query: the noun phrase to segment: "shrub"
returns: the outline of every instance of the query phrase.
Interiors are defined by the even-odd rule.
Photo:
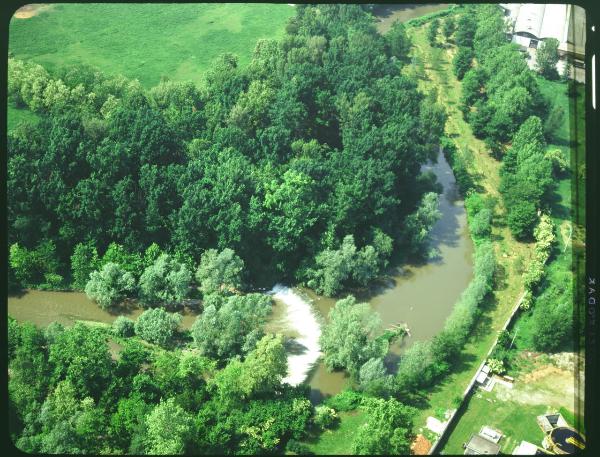
[[[163,308],[155,308],[146,311],[139,316],[134,327],[136,334],[145,340],[162,346],[166,346],[171,342],[175,332],[181,320],[181,315],[174,313],[167,313]]]
[[[135,326],[134,321],[124,316],[118,316],[113,323],[111,329],[112,333],[117,336],[124,337],[128,337],[133,336],[135,331],[134,326]]]
[[[337,411],[350,411],[355,409],[359,406],[363,398],[361,394],[355,391],[351,390],[344,390],[336,395],[325,400],[324,404]]]
[[[64,326],[58,322],[53,321],[45,328],[44,332],[44,336],[48,344],[53,344],[56,339],[58,335],[62,334],[65,330]]]
[[[324,430],[324,429],[331,428],[339,419],[339,417],[334,409],[329,407],[325,405],[316,405],[313,421],[316,426]]]
[[[314,453],[310,451],[310,450],[307,445],[304,444],[294,439],[290,439],[287,443],[286,446],[286,450],[290,452],[292,452],[298,455],[314,455]]]
[[[135,286],[135,281],[132,274],[123,270],[119,265],[109,262],[104,265],[100,271],[95,271],[90,274],[90,278],[85,288],[85,292],[87,296],[95,301],[103,308],[111,306],[123,300],[128,294],[132,292]]]
[[[489,366],[491,373],[500,374],[501,374],[505,371],[504,362],[501,360],[491,358],[487,360],[487,365]]]

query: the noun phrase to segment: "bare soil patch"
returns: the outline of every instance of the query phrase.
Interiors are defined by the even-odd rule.
[[[14,13],[14,17],[18,19],[28,19],[40,13],[41,11],[46,10],[53,6],[49,4],[29,4],[20,8]]]
[[[430,441],[426,437],[421,434],[418,434],[415,439],[411,445],[411,450],[413,455],[427,455],[432,445]]]

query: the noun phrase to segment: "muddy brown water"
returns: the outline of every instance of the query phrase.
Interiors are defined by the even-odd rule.
[[[386,33],[395,21],[405,22],[412,19],[441,10],[448,8],[451,4],[381,4],[375,6],[373,10],[373,14],[377,19],[376,29],[381,33]]]
[[[436,164],[425,165],[422,169],[433,171],[445,190],[440,197],[440,209],[442,216],[432,229],[430,245],[440,250],[440,258],[421,265],[408,265],[391,271],[384,282],[367,293],[357,295],[357,300],[369,302],[375,311],[379,313],[384,328],[401,323],[407,323],[411,334],[392,346],[386,360],[389,370],[394,369],[402,352],[415,341],[430,339],[441,330],[456,301],[471,279],[473,247],[468,233],[463,203],[458,194],[453,174],[444,156],[440,153]],[[54,292],[31,290],[19,296],[8,296],[8,314],[18,320],[31,322],[44,327],[54,320],[66,325],[72,325],[77,319],[110,323],[120,314],[135,319],[144,311],[134,305],[120,306],[113,310],[103,310],[83,293],[75,292]],[[311,398],[317,402],[324,397],[336,394],[343,389],[348,380],[343,372],[328,372],[321,361],[311,370],[307,380],[311,387]],[[298,333],[286,319],[286,306],[276,299],[266,331],[282,333],[291,338],[298,338]],[[329,311],[337,300],[320,296],[306,288],[295,288],[297,292],[308,298],[321,323],[326,322]],[[182,328],[189,329],[195,320],[198,312],[187,308],[182,311]]]
[[[472,263],[473,245],[468,232],[465,208],[458,193],[453,173],[444,156],[440,153],[436,164],[428,164],[422,169],[433,171],[444,188],[444,192],[440,197],[440,209],[442,216],[432,229],[430,246],[439,249],[440,257],[421,265],[409,265],[392,272],[385,284],[378,287],[367,295],[357,295],[358,301],[368,301],[379,314],[384,328],[401,323],[407,324],[411,334],[392,346],[385,363],[392,372],[395,368],[402,352],[416,341],[428,340],[441,331],[457,300],[472,278]],[[348,380],[342,372],[329,373],[321,362],[313,369],[309,380],[312,390],[312,399],[317,400],[338,393]],[[330,309],[334,306],[336,300],[319,296],[309,290],[303,290],[311,299],[318,312],[326,320]]]
[[[91,300],[82,292],[55,292],[35,290],[29,290],[19,295],[8,297],[8,314],[19,321],[29,321],[41,327],[46,326],[52,322],[57,321],[64,325],[72,325],[78,320],[93,321],[107,323],[112,323],[120,314],[135,320],[144,310],[132,304],[119,306],[108,310],[104,310]],[[189,329],[195,320],[197,312],[186,308],[180,312],[182,316],[181,328]]]

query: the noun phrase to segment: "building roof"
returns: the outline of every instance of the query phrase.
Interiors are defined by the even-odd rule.
[[[491,455],[496,455],[499,453],[500,447],[499,445],[479,435],[472,435],[468,443],[466,444],[465,455],[480,455],[484,454]]]
[[[535,445],[526,441],[521,441],[521,443],[515,449],[512,454],[515,455],[536,455],[539,448]]]
[[[514,27],[514,33],[528,33],[540,39],[540,34],[544,17],[545,5],[543,4],[522,4],[519,11]]]

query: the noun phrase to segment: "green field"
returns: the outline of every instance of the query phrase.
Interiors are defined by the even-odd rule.
[[[65,65],[84,63],[97,67],[107,74],[121,74],[129,78],[137,78],[147,88],[157,84],[163,74],[173,80],[200,82],[204,72],[221,53],[230,52],[238,55],[240,64],[245,66],[249,61],[257,40],[262,38],[275,39],[283,36],[286,21],[295,13],[295,9],[286,4],[243,4],[239,3],[171,4],[56,4],[27,19],[12,18],[9,29],[9,51],[18,59],[31,59],[51,71]]]
[[[37,122],[38,116],[34,113],[27,109],[20,109],[16,108],[9,103],[7,109],[7,127],[8,131],[14,130],[20,123],[26,121],[33,122]]]
[[[339,424],[335,429],[316,434],[303,441],[307,444],[311,452],[317,455],[331,455],[335,454],[348,455],[352,455],[352,443],[359,427],[365,423],[366,417],[364,412],[360,409],[348,412],[339,412],[340,420]]]
[[[471,435],[479,433],[482,426],[488,426],[501,432],[504,436],[499,443],[502,454],[511,454],[516,446],[523,440],[533,443],[540,446],[544,436],[536,421],[536,416],[545,413],[547,408],[543,405],[525,405],[516,402],[497,399],[494,392],[476,390],[468,402],[466,411],[452,433],[452,438],[443,449],[443,454],[464,454],[462,445],[468,441]]]

